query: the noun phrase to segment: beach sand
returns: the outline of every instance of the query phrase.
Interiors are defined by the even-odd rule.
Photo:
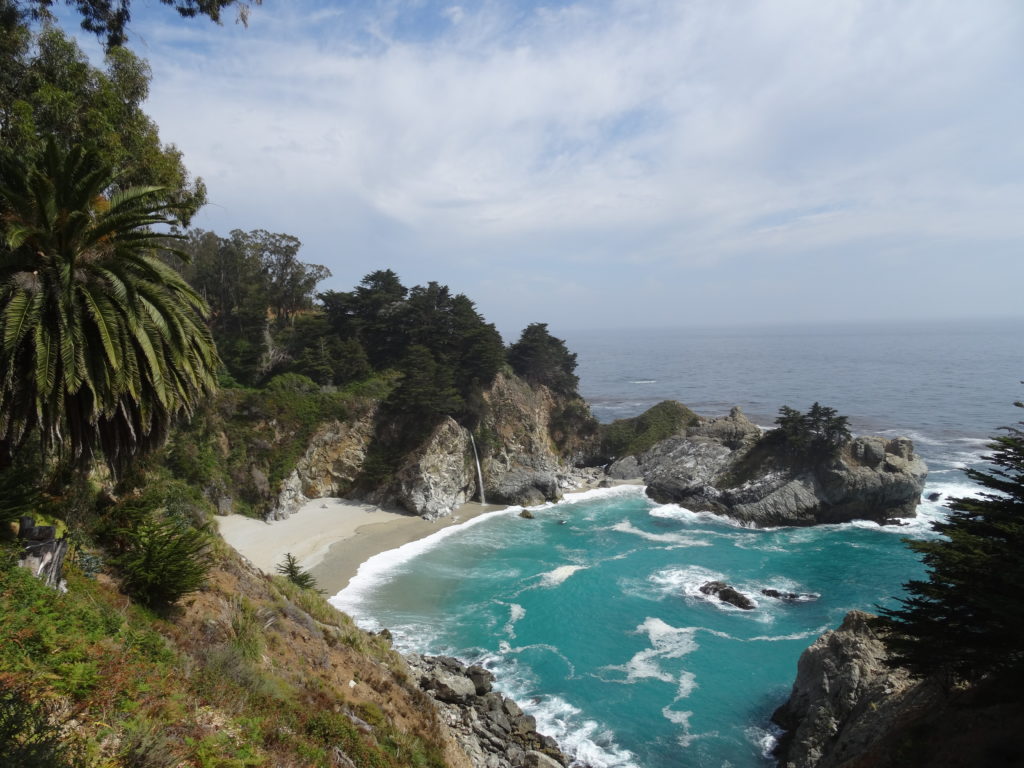
[[[476,502],[466,502],[448,516],[429,521],[397,509],[387,509],[357,501],[335,498],[322,498],[309,501],[286,519],[269,523],[239,515],[215,517],[224,540],[264,572],[272,574],[288,552],[297,558],[301,566],[310,572],[326,595],[335,595],[346,587],[362,563],[375,555],[426,537],[442,529],[463,523],[482,514],[507,509],[502,505],[482,505]],[[638,480],[612,481],[610,485],[642,485]],[[591,489],[595,485],[589,484],[566,494],[569,495]]]
[[[295,556],[302,567],[314,575],[320,589],[332,596],[345,587],[363,562],[377,554],[425,537],[441,529],[462,523],[486,512],[505,508],[497,505],[483,505],[473,502],[463,504],[452,515],[431,521],[396,510],[390,510],[355,501],[333,498],[322,498],[309,501],[286,519],[269,523],[239,515],[219,516],[215,518],[224,540],[262,571],[272,574],[288,552]]]

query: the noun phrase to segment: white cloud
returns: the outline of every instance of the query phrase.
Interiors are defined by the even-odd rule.
[[[544,301],[520,290],[516,310],[496,306],[513,280],[529,285],[576,281],[565,301],[588,308],[578,323],[630,321],[638,314],[626,304],[621,318],[609,317],[608,308],[636,269],[648,271],[659,285],[686,285],[694,270],[737,270],[771,254],[851,254],[859,243],[889,242],[932,250],[940,239],[963,243],[965,260],[1024,233],[1024,185],[1016,172],[1023,159],[1022,7],[1011,1],[956,2],[868,0],[844,3],[611,0],[524,9],[510,2],[431,7],[428,3],[382,3],[370,14],[355,6],[303,12],[304,3],[257,8],[248,31],[177,24],[145,30],[154,74],[151,108],[165,138],[182,146],[191,169],[206,178],[215,205],[206,218],[217,229],[264,227],[295,233],[307,243],[307,259],[329,263],[341,280],[350,282],[386,261],[412,265],[406,280],[440,279],[479,298],[485,314],[543,320]],[[954,280],[959,258],[950,252],[942,266]],[[488,287],[496,271],[506,289]],[[553,308],[568,323],[572,312]]]

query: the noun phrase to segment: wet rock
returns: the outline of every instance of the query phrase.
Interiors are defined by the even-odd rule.
[[[766,588],[761,590],[761,594],[776,599],[789,602],[810,602],[818,599],[820,595],[813,593],[799,593],[782,591],[771,588]]]
[[[706,583],[699,588],[702,593],[710,596],[714,596],[722,601],[744,610],[752,610],[756,607],[755,603],[734,588],[722,581],[711,581]]]
[[[531,511],[524,509],[519,513],[519,517],[526,519],[534,519],[535,517]]]

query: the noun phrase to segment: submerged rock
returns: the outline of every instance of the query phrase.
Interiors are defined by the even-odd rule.
[[[731,586],[721,581],[711,581],[706,583],[699,588],[700,592],[707,595],[716,597],[723,602],[727,603],[744,610],[752,610],[757,606],[754,602]]]
[[[780,591],[772,588],[766,588],[761,590],[761,594],[769,597],[788,602],[810,602],[818,599],[820,595],[813,593],[800,593]]]

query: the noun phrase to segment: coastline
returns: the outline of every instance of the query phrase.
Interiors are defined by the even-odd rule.
[[[319,588],[329,595],[335,595],[345,589],[362,564],[374,556],[425,538],[443,529],[463,524],[482,515],[508,509],[507,505],[466,502],[446,516],[430,520],[393,508],[385,508],[354,500],[325,497],[309,501],[284,520],[268,522],[239,515],[219,516],[215,518],[221,535],[227,543],[265,573],[272,574],[288,552],[296,557],[300,565],[317,580]],[[596,484],[586,483],[580,487],[566,492],[566,497],[594,489]],[[637,485],[638,481],[612,481],[611,485]]]
[[[462,505],[451,515],[430,521],[396,509],[389,509],[354,500],[335,498],[311,499],[286,519],[270,522],[235,514],[215,517],[221,537],[240,554],[265,573],[272,574],[288,552],[294,555],[302,568],[309,571],[329,596],[341,591],[355,574],[361,564],[374,555],[426,537],[441,529],[462,523],[487,512],[500,510],[506,507],[470,502]]]

